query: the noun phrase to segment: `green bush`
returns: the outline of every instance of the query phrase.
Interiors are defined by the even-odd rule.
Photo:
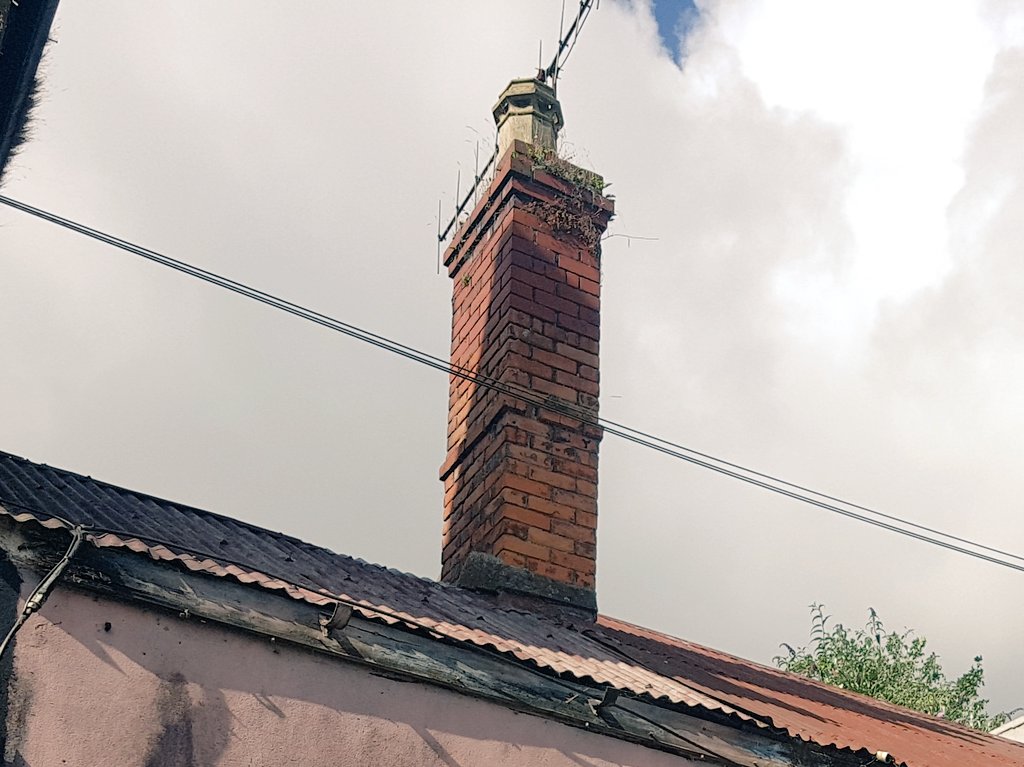
[[[813,604],[811,610],[810,644],[796,649],[784,642],[781,646],[788,652],[773,659],[778,667],[831,685],[953,721],[980,730],[988,731],[1007,721],[1008,715],[1003,712],[990,717],[986,710],[987,700],[979,698],[984,681],[981,656],[977,656],[968,670],[957,679],[947,679],[936,654],[926,650],[927,640],[910,630],[900,633],[887,631],[874,609],[869,608],[869,617],[864,629],[851,630],[840,624],[829,625],[830,616],[825,614],[823,605]]]

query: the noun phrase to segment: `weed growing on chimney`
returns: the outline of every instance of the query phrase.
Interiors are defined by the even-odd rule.
[[[532,201],[523,206],[524,210],[537,216],[555,232],[575,237],[587,248],[599,248],[600,232],[590,215],[584,209],[585,202],[581,196],[574,198],[567,199],[566,203],[571,209],[559,204],[554,204],[542,201]]]
[[[528,151],[534,170],[543,170],[566,182],[574,189],[575,193],[567,197],[565,206],[538,201],[526,204],[525,209],[537,216],[555,231],[575,237],[588,248],[599,248],[600,232],[585,207],[592,204],[595,195],[601,195],[606,185],[603,178],[599,174],[580,168],[549,150],[531,146]]]
[[[530,145],[530,155],[534,169],[541,169],[569,183],[578,189],[587,190],[598,195],[602,194],[606,185],[602,176],[591,171],[583,169],[575,165],[568,159],[558,156],[555,152]]]

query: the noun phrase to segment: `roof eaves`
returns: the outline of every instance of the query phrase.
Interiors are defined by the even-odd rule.
[[[763,757],[765,753],[788,754],[802,742],[783,731],[740,716],[625,690],[618,711],[633,723],[621,731],[602,723],[596,706],[608,684],[592,678],[559,673],[530,658],[503,651],[497,647],[458,639],[416,623],[393,619],[368,608],[354,611],[366,624],[353,623],[341,631],[355,630],[356,647],[364,648],[389,634],[359,625],[386,623],[389,631],[412,632],[422,644],[410,655],[408,638],[396,642],[402,651],[351,655],[350,641],[333,647],[327,634],[320,638],[315,617],[336,600],[301,588],[291,591],[269,587],[241,568],[196,560],[133,541],[114,541],[105,534],[87,534],[89,546],[84,560],[67,571],[73,584],[117,598],[171,609],[181,617],[221,623],[264,636],[270,635],[352,661],[376,666],[380,671],[452,688],[456,691],[485,697],[506,706],[656,748],[727,765],[782,767],[796,762]],[[500,683],[494,690],[497,695],[486,694],[487,686],[476,688],[487,675],[479,671],[500,662],[507,669],[518,668],[548,682],[525,686],[521,698]],[[687,735],[716,732],[719,739],[737,733],[729,748],[745,758],[738,761],[709,759],[700,751],[687,750]],[[65,544],[47,536],[50,544],[43,548],[31,537],[20,562],[48,568],[50,559],[40,554],[41,548],[52,549],[50,556],[57,557]],[[23,512],[13,515],[0,505],[0,513],[23,525],[46,531],[67,530],[68,526],[59,520],[45,519]],[[236,607],[235,619],[191,607],[215,593]],[[291,619],[278,622],[291,628],[280,634],[260,616],[265,611],[269,615],[306,615],[297,624]],[[666,735],[658,736],[638,724],[646,714],[647,720],[667,717]],[[806,763],[814,767],[840,767],[815,748],[816,758]],[[281,601],[306,604],[301,614],[270,606]],[[179,566],[189,571],[185,579],[175,574],[157,575],[166,568]],[[180,590],[181,601],[168,601],[168,583]],[[227,592],[203,577],[211,575],[227,581]],[[270,600],[252,601],[259,592],[264,592]],[[456,675],[442,673],[446,663],[452,666]],[[430,650],[434,642],[453,649]],[[433,659],[420,667],[416,658]],[[474,668],[474,673],[465,676],[465,668]],[[577,703],[564,707],[567,699]],[[681,729],[673,734],[673,723]]]

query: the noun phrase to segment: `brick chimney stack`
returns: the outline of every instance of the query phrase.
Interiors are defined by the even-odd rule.
[[[602,178],[557,158],[555,142],[563,115],[550,87],[536,80],[514,80],[494,107],[500,157],[493,182],[446,252],[445,263],[453,282],[452,364],[481,376],[526,389],[532,398],[580,407],[596,418],[598,411],[599,378],[600,238],[613,214],[613,203],[601,195]],[[527,594],[592,611],[597,609],[595,594],[598,450],[603,430],[547,407],[540,407],[453,376],[450,385],[447,455],[440,474],[445,486],[442,564],[442,580],[473,588]]]

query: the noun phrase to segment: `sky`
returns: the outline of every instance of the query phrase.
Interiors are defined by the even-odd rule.
[[[1018,3],[982,0],[937,4],[702,0],[696,4],[606,0],[592,15],[560,79],[564,155],[606,176],[618,216],[603,247],[602,415],[689,446],[901,517],[1024,554],[1020,433],[1024,430],[1024,275],[1016,252],[1024,237],[1024,13]],[[552,0],[337,3],[296,7],[277,3],[158,4],[104,1],[60,4],[43,70],[46,82],[30,140],[7,171],[4,193],[445,357],[450,333],[450,284],[437,270],[437,205],[447,210],[494,132],[489,109],[510,79],[533,73],[539,45],[554,51],[561,4]],[[291,533],[344,553],[430,577],[438,575],[447,380],[438,373],[3,208],[0,212],[0,450]],[[608,437],[601,452],[598,599],[603,612],[762,662],[808,637],[810,603],[825,603],[835,620],[860,626],[874,607],[891,629],[917,629],[956,674],[982,654],[994,710],[1024,705],[1022,574],[862,525]]]
[[[692,0],[654,0],[650,6],[657,26],[658,35],[665,49],[670,53],[674,60],[679,61],[683,55],[685,50],[684,43],[692,26],[699,17],[699,13]]]

